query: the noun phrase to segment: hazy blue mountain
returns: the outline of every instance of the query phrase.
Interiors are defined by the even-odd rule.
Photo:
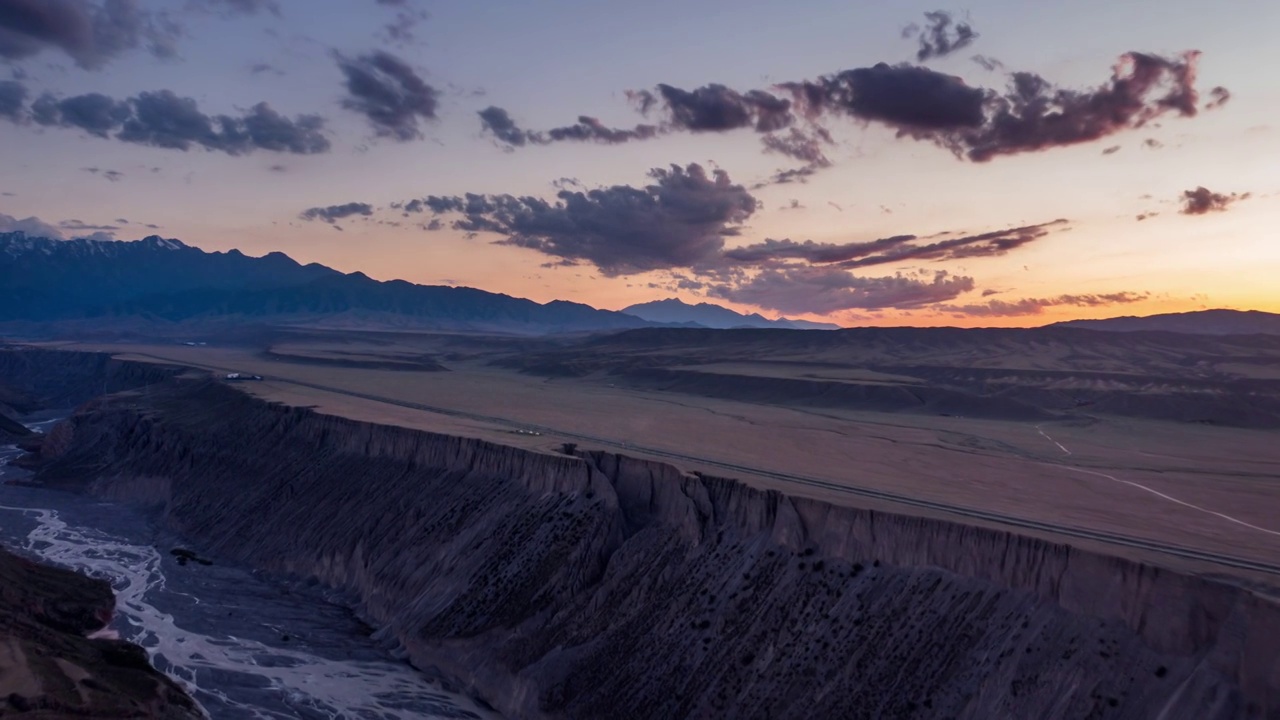
[[[813,329],[831,330],[840,329],[839,325],[787,319],[770,320],[758,314],[745,315],[712,303],[688,304],[678,299],[672,298],[633,305],[623,309],[623,312],[654,323],[673,324],[690,324],[712,329],[753,328]]]
[[[1097,320],[1079,320],[1056,323],[1060,326],[1107,331],[1161,331],[1194,334],[1224,335],[1263,334],[1280,334],[1280,314],[1257,311],[1241,311],[1222,309],[1154,315],[1143,317],[1129,316]]]
[[[59,240],[30,237],[22,233],[0,233],[0,321],[43,322],[100,318],[176,322],[234,319],[357,327],[365,326],[529,332],[571,332],[642,327],[649,323],[630,315],[563,301],[544,303],[464,287],[424,286],[402,281],[379,282],[359,273],[346,274],[318,264],[302,265],[280,252],[252,258],[238,251],[206,252],[174,240],[152,236],[139,241]]]

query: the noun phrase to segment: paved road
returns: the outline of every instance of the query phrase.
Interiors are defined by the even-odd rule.
[[[1052,533],[1064,536],[1090,540],[1251,571],[1280,575],[1280,565],[1169,544],[1121,534],[1030,520],[1014,516],[923,499],[872,488],[847,485],[810,477],[768,470],[638,445],[616,439],[575,432],[498,417],[402,400],[275,376],[263,376],[264,379],[436,414],[492,424],[518,431],[524,430],[586,443],[694,463],[735,472],[765,477],[787,483],[819,488],[849,495],[877,499],[1001,524],[1006,526]],[[179,361],[143,353],[132,353],[171,363],[201,367],[219,372],[231,372],[227,369]],[[1064,469],[1075,470],[1071,466],[1061,465]]]

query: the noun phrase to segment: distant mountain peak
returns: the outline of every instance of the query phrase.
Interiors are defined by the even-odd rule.
[[[652,322],[668,324],[691,324],[714,329],[750,328],[779,329],[814,329],[831,330],[840,329],[839,325],[781,318],[772,321],[756,313],[746,315],[713,303],[705,302],[690,304],[675,297],[659,300],[637,304],[624,308],[621,312]]]

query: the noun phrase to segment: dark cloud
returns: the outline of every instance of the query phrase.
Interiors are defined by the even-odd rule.
[[[1108,83],[1091,91],[1077,91],[1058,88],[1036,74],[1023,72],[1013,73],[1011,89],[1005,95],[989,97],[987,117],[979,128],[950,130],[934,138],[941,144],[975,161],[986,161],[1000,155],[1036,151],[1098,140],[1124,130],[1138,128],[1168,112],[1190,118],[1197,114],[1195,80],[1197,52],[1189,52],[1176,59],[1133,52],[1125,55]]]
[[[786,84],[808,116],[813,117],[826,113],[842,113],[864,120],[881,122],[897,128],[905,134],[924,137],[931,133],[980,128],[984,122],[988,92],[967,86],[960,78],[918,66],[881,64],[848,70],[813,81]]]
[[[116,182],[124,178],[124,173],[115,170],[107,169],[106,170],[95,167],[87,167],[81,169],[91,174],[98,175],[111,182]],[[127,223],[127,221],[120,221]]]
[[[1163,143],[1158,140],[1154,138],[1145,138],[1142,144],[1145,148],[1152,149],[1159,149],[1163,147]]]
[[[168,90],[144,92],[133,98],[119,101],[96,92],[62,99],[46,94],[37,99],[29,109],[31,119],[39,125],[78,128],[98,137],[112,137],[125,142],[186,151],[195,146],[236,155],[262,150],[300,154],[324,153],[330,149],[330,143],[324,133],[324,119],[315,115],[302,115],[289,120],[264,103],[258,103],[241,117],[207,115],[199,109],[194,99],[180,97]]]
[[[807,182],[808,178],[832,164],[823,151],[822,142],[831,143],[831,136],[819,127],[811,134],[792,127],[787,134],[775,133],[762,136],[762,143],[766,152],[782,154],[807,163],[802,167],[778,170],[766,181],[753,185],[754,190],[770,185]]]
[[[19,81],[6,80],[0,82],[0,116],[15,122],[21,118],[28,92],[25,86]]]
[[[531,144],[543,145],[563,141],[592,141],[605,144],[616,144],[655,137],[660,132],[657,126],[640,124],[630,129],[609,128],[593,117],[580,116],[577,123],[544,131],[531,131],[520,128],[505,109],[493,105],[478,112],[483,130],[490,133],[500,142],[509,147],[520,147]]]
[[[899,137],[932,142],[970,161],[985,162],[1002,155],[1039,151],[1098,140],[1148,123],[1168,113],[1187,117],[1197,115],[1196,64],[1199,53],[1195,50],[1173,58],[1137,52],[1126,53],[1108,82],[1089,91],[1060,88],[1035,73],[1011,72],[1005,91],[969,86],[963,79],[918,65],[885,63],[846,70],[811,80],[781,83],[774,88],[790,95],[790,99],[762,90],[739,91],[714,83],[690,91],[662,83],[654,90],[627,91],[627,96],[643,115],[662,110],[663,120],[655,126],[638,126],[633,130],[608,129],[589,118],[581,118],[578,125],[546,132],[521,129],[504,109],[492,107],[481,112],[483,127],[510,148],[567,139],[621,142],[655,137],[672,132],[724,132],[745,129],[771,134],[765,150],[787,152],[790,136],[775,133],[792,127],[809,138],[830,138],[821,121],[835,116],[882,124],[896,130]],[[932,25],[920,35],[932,58],[965,46],[976,36],[966,24],[955,25],[945,13],[928,13]],[[1209,106],[1217,107],[1231,95],[1225,88],[1214,88]],[[810,165],[807,170],[778,177],[779,182],[801,179],[819,165]],[[996,61],[977,55],[975,60],[992,71],[1003,68]]]
[[[252,15],[260,13],[268,13],[278,16],[280,15],[280,8],[276,0],[204,0],[205,5],[213,9],[220,9],[232,14],[239,14]]]
[[[1137,128],[1168,112],[1187,117],[1197,114],[1195,80],[1196,51],[1173,59],[1137,52],[1125,54],[1108,84],[1087,92],[1060,88],[1034,73],[1012,72],[1010,87],[1004,93],[967,86],[962,79],[918,66],[881,64],[868,68],[859,68],[805,82],[784,84],[809,119],[836,113],[897,128],[899,136],[931,141],[978,163],[1000,156],[1094,141],[1128,129]]]
[[[921,243],[916,235],[898,235],[871,241],[839,244],[768,239],[763,242],[725,251],[724,258],[739,264],[765,265],[794,260],[817,264],[837,264],[843,268],[854,268],[915,260],[948,260],[998,256],[1042,238],[1067,224],[1067,220],[1060,219],[1051,222]]]
[[[990,72],[1000,71],[1004,69],[1004,64],[997,59],[979,54],[971,57],[972,61]]]
[[[338,55],[337,62],[346,79],[345,84],[349,96],[343,102],[344,107],[364,115],[374,128],[377,135],[407,141],[421,138],[420,121],[436,119],[440,92],[425,82],[404,60],[388,52],[377,50],[354,59]]]
[[[314,221],[319,220],[333,224],[338,220],[353,216],[369,216],[373,214],[374,210],[373,206],[366,203],[350,202],[345,204],[322,207],[314,207],[304,210],[299,216],[302,220]]]
[[[1193,190],[1185,190],[1180,200],[1183,206],[1180,212],[1187,215],[1201,215],[1213,212],[1219,212],[1227,210],[1232,203],[1251,197],[1251,193],[1238,194],[1234,193],[1228,195],[1211,191],[1201,185]]]
[[[754,275],[736,282],[713,282],[706,287],[709,295],[727,300],[786,313],[805,313],[826,314],[837,311],[859,309],[914,309],[950,301],[976,287],[973,278],[940,271],[927,280],[901,274],[883,277],[864,277],[833,267],[792,266],[779,268],[768,268]]]
[[[1115,146],[1110,146],[1104,149],[1102,152],[1103,155],[1110,155],[1115,153],[1121,150],[1121,145],[1113,145]]]
[[[1136,215],[1136,220],[1140,222],[1150,218],[1158,215],[1158,212],[1144,212]]]
[[[788,127],[794,120],[789,100],[761,90],[752,90],[742,94],[721,84],[711,84],[689,91],[661,83],[657,88],[659,97],[670,115],[670,126],[694,132],[717,132],[749,127],[759,132],[772,132]],[[640,104],[642,111],[654,104],[653,96],[644,91]]]
[[[916,28],[906,36],[918,36],[919,46],[916,56],[917,61],[923,62],[932,58],[943,57],[966,47],[979,37],[968,23],[954,23],[951,14],[943,10],[925,12],[926,23],[923,28]]]
[[[1029,298],[1013,301],[995,300],[980,304],[956,305],[941,306],[938,310],[958,315],[984,317],[1002,317],[1035,315],[1042,314],[1046,308],[1062,306],[1083,307],[1098,307],[1139,302],[1150,298],[1149,292],[1124,292],[1100,294],[1066,294],[1048,298]]]
[[[722,169],[709,173],[698,164],[651,170],[652,184],[639,188],[623,185],[584,191],[560,190],[554,203],[531,197],[475,195],[423,198],[422,205],[436,213],[461,213],[451,227],[468,232],[493,232],[506,236],[498,243],[532,249],[563,260],[591,262],[609,277],[660,269],[687,267],[717,260],[726,236],[733,235],[757,208],[757,201],[743,186],[734,184]]]
[[[67,230],[78,232],[94,231],[113,232],[121,229],[117,226],[111,225],[98,225],[88,224],[76,219],[62,221],[58,223],[58,227]]]
[[[58,100],[52,95],[46,94],[37,99],[32,108],[33,120],[42,125],[55,125],[80,128],[93,135],[105,138],[132,117],[133,111],[127,101],[118,101],[99,93],[91,93]]]
[[[416,39],[417,27],[430,16],[424,9],[410,8],[408,2],[399,2],[397,3],[379,3],[386,5],[398,7],[394,19],[386,24],[383,29],[386,39],[393,44],[406,45],[413,43]]]
[[[1205,109],[1214,109],[1219,108],[1226,104],[1231,99],[1231,94],[1229,90],[1222,86],[1216,86],[1209,91],[1210,101],[1205,105]]]
[[[157,57],[167,58],[175,55],[177,38],[182,30],[166,13],[152,13],[142,9],[138,0],[104,0],[100,3],[92,3],[87,0],[0,0],[0,57],[16,61],[52,48],[63,50],[82,69],[96,70],[124,51],[144,47]]]
[[[762,138],[762,142],[767,152],[775,152],[805,162],[807,166],[817,168],[829,167],[831,163],[823,151],[821,140],[825,139],[827,143],[831,142],[829,135],[810,134],[793,127],[785,134],[777,133],[766,135]]]

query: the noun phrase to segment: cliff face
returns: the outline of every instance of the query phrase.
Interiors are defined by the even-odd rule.
[[[512,717],[723,718],[893,717],[946,718],[1280,718],[1280,605],[1237,588],[1017,535],[938,521],[846,508],[754,490],[732,480],[685,475],[672,466],[599,452],[570,457],[546,455],[474,440],[374,425],[266,404],[214,382],[174,381],[144,393],[125,393],[88,404],[69,420],[48,448],[40,476],[45,482],[157,505],[174,527],[219,553],[271,571],[311,577],[348,593],[353,603],[420,666],[438,668]]]
[[[111,618],[116,602],[109,584],[66,570],[40,565],[13,555],[0,547],[0,692],[0,717],[12,715],[51,718],[102,717],[202,718],[193,701],[171,680],[152,669],[144,649],[120,640],[88,639],[85,635],[103,627]]]

